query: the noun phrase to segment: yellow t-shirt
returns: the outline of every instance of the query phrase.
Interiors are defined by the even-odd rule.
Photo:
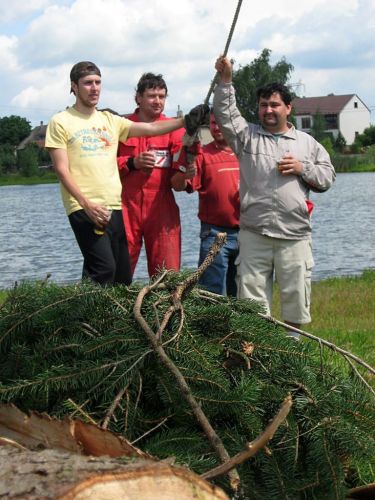
[[[101,112],[96,110],[90,115],[85,115],[71,107],[53,116],[47,127],[45,147],[50,148],[57,148],[66,150],[68,155],[70,172],[85,196],[90,200],[112,209],[121,209],[121,185],[116,158],[119,140],[126,141],[128,137],[131,121],[106,111]],[[67,215],[82,208],[74,197],[60,184],[63,202]]]

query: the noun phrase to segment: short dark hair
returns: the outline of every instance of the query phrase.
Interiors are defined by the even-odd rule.
[[[78,84],[79,79],[88,75],[97,74],[95,75],[101,76],[100,69],[93,63],[89,61],[82,61],[75,64],[72,68],[70,74],[70,81]],[[73,92],[72,87],[70,92]]]
[[[137,94],[142,95],[146,89],[153,89],[158,88],[165,89],[167,95],[168,91],[166,83],[163,78],[162,74],[156,74],[149,72],[143,74],[139,80],[136,88],[136,92],[135,99],[137,103]]]
[[[288,87],[278,82],[272,82],[262,87],[258,88],[257,93],[257,102],[259,102],[260,98],[267,98],[271,97],[271,95],[275,93],[279,93],[282,100],[286,105],[290,105],[292,101],[292,96],[291,92]]]

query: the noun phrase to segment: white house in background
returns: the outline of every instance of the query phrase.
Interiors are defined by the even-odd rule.
[[[371,114],[370,110],[356,94],[340,95],[330,94],[326,96],[316,97],[298,97],[293,100],[292,104],[296,118],[297,129],[310,133],[313,121],[313,115],[319,112],[324,116],[327,126],[326,131],[332,133],[335,140],[340,132],[346,141],[347,145],[353,144],[357,135],[363,133],[364,129],[370,126]]]

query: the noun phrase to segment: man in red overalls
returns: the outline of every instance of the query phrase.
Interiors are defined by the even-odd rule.
[[[135,269],[144,239],[148,268],[148,272],[151,278],[160,268],[179,270],[181,259],[181,233],[179,211],[171,186],[171,177],[176,172],[172,170],[173,155],[179,151],[182,145],[183,128],[170,133],[156,137],[134,137],[119,145],[118,156],[118,163],[122,185],[122,201],[123,213],[129,249],[130,260],[132,275]],[[135,98],[138,107],[132,115],[128,117],[131,121],[153,122],[159,120],[169,120],[163,114],[167,92],[167,86],[162,76],[151,73],[142,74],[137,86]]]

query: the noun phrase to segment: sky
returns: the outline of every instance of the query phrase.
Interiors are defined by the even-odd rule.
[[[97,64],[102,71],[102,91],[99,108],[108,107],[122,114],[131,112],[135,109],[134,93],[139,78],[145,72],[162,73],[168,85],[168,96],[165,111],[166,116],[174,116],[179,108],[186,113],[190,108],[204,101],[215,73],[214,64],[216,59],[224,50],[237,5],[237,0],[15,0],[10,2],[0,0],[0,117],[14,115],[25,117],[34,126],[47,122],[53,114],[74,103],[74,97],[70,93],[69,74],[72,66],[78,61],[89,60]],[[234,61],[234,70],[251,62],[266,48],[271,50],[271,65],[283,58],[294,67],[291,82],[297,95],[309,97],[336,94],[356,94],[371,111],[371,122],[375,123],[375,0],[269,0],[265,3],[243,0],[228,54]]]

